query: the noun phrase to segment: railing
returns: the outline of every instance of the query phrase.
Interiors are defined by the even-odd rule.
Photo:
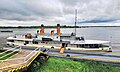
[[[20,65],[29,63],[29,62],[40,50],[40,48],[36,48],[35,50],[30,53],[25,57],[18,58],[6,60],[2,60],[2,62],[10,61],[14,61],[22,59],[23,61],[23,62],[16,64],[14,64],[0,68],[0,70],[3,69],[7,68],[16,67]]]
[[[1,53],[0,54],[3,54],[9,51],[12,51],[18,49],[16,48],[21,49],[20,45],[19,47],[18,45],[17,47],[9,49]]]
[[[24,61],[28,60],[31,55],[33,56],[35,54],[39,51],[40,51],[40,48],[37,48],[29,54],[24,58]]]
[[[17,51],[20,51],[21,49],[21,47],[17,46],[19,47],[17,47],[10,49],[9,49],[4,52],[0,53],[1,54],[2,54],[4,55],[0,57],[0,59],[1,59]],[[9,51],[13,51],[8,53],[9,54],[3,54],[6,53]]]

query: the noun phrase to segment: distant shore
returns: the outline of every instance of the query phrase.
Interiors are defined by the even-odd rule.
[[[19,26],[15,27],[7,26],[9,27],[4,26],[0,26],[0,29],[9,28],[40,28],[40,26]],[[76,26],[76,28],[82,28],[95,27],[120,27],[120,26]],[[75,26],[61,26],[61,28],[75,28]],[[57,28],[57,26],[43,26],[46,28]]]

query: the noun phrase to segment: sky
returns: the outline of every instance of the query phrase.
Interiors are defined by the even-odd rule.
[[[77,25],[98,25],[96,26],[105,25],[109,25],[107,26],[114,25],[120,26],[119,21],[120,23],[120,0],[0,0],[0,26],[38,26],[42,24],[47,25],[55,25],[59,23],[59,24],[64,25],[74,25],[75,9],[79,10],[78,11],[77,18]]]

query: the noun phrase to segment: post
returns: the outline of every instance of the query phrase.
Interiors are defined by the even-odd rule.
[[[75,39],[76,37],[76,29],[77,17],[77,9],[75,9]]]

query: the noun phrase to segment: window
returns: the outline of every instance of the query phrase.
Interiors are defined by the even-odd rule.
[[[8,40],[8,42],[14,42],[14,40]]]
[[[50,38],[42,38],[42,41],[52,41],[52,39]]]
[[[25,44],[29,44],[29,41],[25,41]]]
[[[31,42],[34,44],[38,44],[38,42],[36,41]]]

